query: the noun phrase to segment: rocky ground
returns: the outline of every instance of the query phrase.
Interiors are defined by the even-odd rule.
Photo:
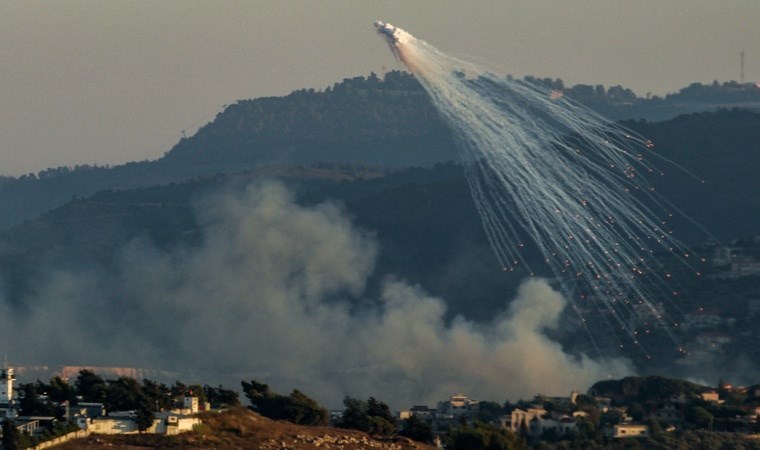
[[[177,436],[133,435],[116,435],[110,436],[92,435],[87,438],[72,441],[55,448],[63,450],[93,450],[98,449],[139,450],[175,448],[188,449],[214,449],[221,450],[236,449],[289,450],[323,449],[332,450],[355,450],[366,449],[389,450],[431,450],[436,447],[426,445],[402,438],[382,439],[370,436],[365,433],[329,427],[308,427],[295,425],[287,422],[273,421],[246,409],[239,409],[217,413],[206,413],[201,416],[203,424],[198,430]]]

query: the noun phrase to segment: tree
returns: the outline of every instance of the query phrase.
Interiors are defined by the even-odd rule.
[[[391,413],[387,404],[372,397],[365,401],[346,396],[343,401],[345,408],[342,419],[338,426],[345,428],[354,429],[377,435],[388,436],[395,434],[396,430],[396,420]]]
[[[211,404],[211,408],[235,407],[240,405],[239,395],[236,391],[224,388],[220,384],[217,388],[207,385],[206,384],[203,388],[205,396]]]
[[[655,440],[660,441],[665,437],[665,433],[661,425],[656,419],[649,418],[646,423],[649,428],[649,433],[651,438]]]
[[[56,402],[71,402],[76,400],[76,394],[73,388],[68,383],[68,382],[57,376],[50,380],[50,382],[46,387],[47,393],[50,399]]]
[[[402,428],[399,434],[419,442],[430,443],[433,441],[434,437],[431,426],[417,417],[416,415],[413,415],[402,422]]]
[[[10,419],[5,419],[2,424],[2,442],[4,450],[17,450],[21,448],[21,434],[17,428],[15,422]]]
[[[368,408],[367,403],[362,400],[346,396],[343,401],[344,407],[345,407],[339,427],[358,430],[361,431],[368,432],[370,429],[369,417],[367,413]]]
[[[139,431],[144,432],[154,424],[155,416],[153,410],[148,404],[144,404],[137,408],[136,412],[136,416],[135,420]]]
[[[580,419],[576,424],[573,434],[575,441],[580,441],[595,440],[601,438],[597,425],[593,421],[586,419]]]
[[[637,402],[633,402],[628,408],[628,414],[636,421],[642,421],[646,415],[646,411],[643,405]]]
[[[575,401],[575,405],[580,409],[585,411],[588,408],[598,408],[599,404],[597,400],[593,397],[589,395],[585,394],[581,394],[576,397]]]
[[[686,414],[686,420],[700,428],[706,429],[711,428],[713,423],[714,417],[708,410],[700,406],[693,406],[688,408]]]
[[[108,411],[120,411],[135,410],[142,402],[144,396],[140,384],[134,379],[127,377],[121,377],[115,380],[108,380],[105,398],[106,402],[105,406]]]
[[[134,379],[127,377],[121,377],[115,380],[109,380],[106,392],[106,408],[110,411],[135,411],[137,415],[137,423],[139,431],[145,431],[151,426],[154,420],[154,409],[156,405],[152,398],[145,394],[140,384]]]
[[[277,420],[285,420],[302,425],[325,425],[328,421],[328,412],[315,401],[296,389],[287,397],[275,393],[265,384],[253,380],[249,383],[244,381],[241,384],[244,392],[251,404],[251,408],[264,416]]]
[[[142,386],[142,392],[149,400],[152,405],[154,405],[154,409],[157,411],[169,409],[173,406],[173,400],[170,388],[164,384],[155,382],[148,379],[143,379]]]
[[[499,428],[477,421],[472,425],[462,425],[455,428],[448,433],[446,439],[446,448],[449,450],[503,450],[526,449],[526,443],[509,430]]]
[[[503,414],[504,414],[504,410],[500,404],[496,402],[490,401],[481,401],[478,405],[478,411],[477,418],[482,421],[487,423],[493,421],[497,419]]]
[[[48,402],[40,401],[39,394],[39,385],[34,383],[20,384],[18,389],[19,395],[19,404],[22,415],[31,416],[54,416],[56,412],[55,407]]]
[[[105,398],[107,385],[103,378],[102,378],[90,370],[82,369],[79,373],[75,381],[75,388],[78,395],[81,396],[84,402],[96,402],[101,403],[105,402]]]
[[[367,413],[370,423],[370,433],[385,436],[389,436],[395,434],[396,430],[396,418],[391,414],[390,409],[387,404],[372,397],[370,397],[367,402]]]
[[[327,410],[319,405],[316,401],[307,396],[298,390],[293,390],[289,397],[285,398],[285,406],[286,419],[294,423],[305,425],[326,425],[329,419]]]

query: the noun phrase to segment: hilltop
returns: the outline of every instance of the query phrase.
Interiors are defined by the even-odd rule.
[[[176,436],[140,435],[96,435],[83,439],[71,441],[56,448],[63,450],[95,450],[104,448],[130,450],[159,448],[212,449],[222,450],[242,448],[268,450],[282,449],[303,450],[317,448],[351,450],[368,449],[389,450],[434,449],[435,447],[416,442],[403,438],[379,439],[358,431],[328,427],[303,426],[284,421],[274,421],[264,417],[246,408],[242,407],[222,412],[209,412],[200,415],[203,425],[196,431]]]
[[[19,177],[0,177],[0,230],[64,204],[74,196],[85,197],[104,189],[125,189],[179,182],[190,178],[236,173],[269,165],[288,166],[309,165],[319,162],[347,163],[355,165],[379,165],[395,168],[422,166],[458,159],[456,147],[450,132],[415,79],[407,73],[391,72],[380,78],[375,75],[346,79],[322,91],[298,90],[286,96],[240,100],[228,106],[192,136],[182,138],[158,160],[133,162],[113,167],[80,166],[52,168]],[[585,85],[567,86],[560,80],[530,78],[534,82],[545,85],[583,104],[613,120],[630,120],[663,121],[683,114],[737,107],[756,110],[760,105],[760,88],[750,84],[729,83],[706,85],[696,83],[665,97],[639,97],[630,90],[619,86],[610,87]]]

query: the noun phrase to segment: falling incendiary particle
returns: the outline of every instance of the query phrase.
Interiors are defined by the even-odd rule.
[[[378,21],[375,25],[396,56],[418,80],[445,122],[451,127],[463,161],[470,190],[486,234],[500,263],[506,268],[514,257],[526,261],[520,254],[523,247],[523,233],[533,240],[551,269],[560,280],[565,272],[575,274],[580,288],[590,292],[604,292],[608,298],[599,298],[608,308],[617,301],[616,296],[624,292],[651,304],[658,293],[671,291],[665,281],[648,275],[661,272],[663,266],[654,259],[656,249],[667,249],[688,255],[684,245],[662,230],[659,219],[667,203],[642,174],[663,172],[644,159],[643,154],[654,147],[653,142],[623,128],[565,97],[553,97],[550,89],[530,81],[498,76],[473,64],[450,57],[401,29]],[[624,316],[611,309],[611,313],[625,332],[631,335],[633,331]],[[641,261],[631,274],[618,272],[615,267],[629,267],[631,261]],[[650,261],[641,255],[653,255]]]

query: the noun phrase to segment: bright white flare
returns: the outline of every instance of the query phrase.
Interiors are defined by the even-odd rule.
[[[663,326],[667,320],[655,300],[671,294],[659,273],[661,267],[650,256],[657,250],[676,252],[680,257],[686,253],[684,246],[672,238],[654,212],[668,205],[642,175],[656,171],[645,159],[651,152],[652,143],[545,87],[526,81],[496,76],[475,65],[448,56],[397,27],[377,21],[376,26],[388,41],[394,52],[416,77],[430,96],[435,106],[455,133],[474,201],[493,249],[504,269],[510,271],[525,264],[521,255],[525,240],[532,240],[556,275],[564,279],[575,278],[579,288],[576,300],[594,298],[604,301],[618,328],[627,332],[636,344],[636,333],[626,316],[637,313],[655,316]]]

